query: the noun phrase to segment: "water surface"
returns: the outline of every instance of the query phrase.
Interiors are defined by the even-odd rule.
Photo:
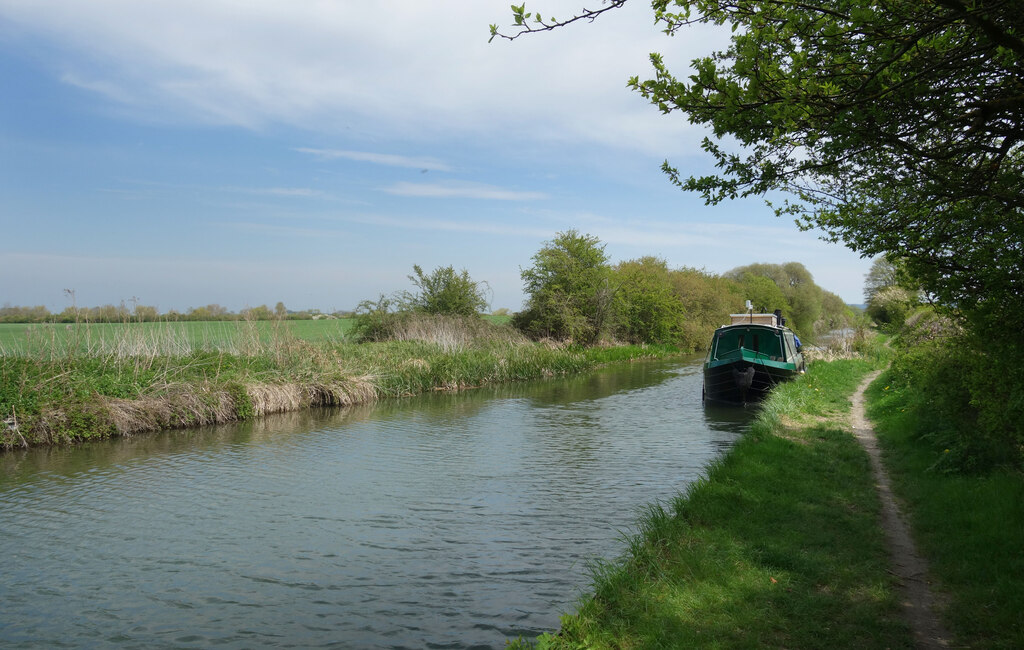
[[[743,411],[705,411],[700,404],[699,362],[634,363],[585,376],[451,394],[436,394],[345,410],[308,411],[243,423],[53,450],[33,450],[0,456],[0,542],[4,551],[0,596],[0,641],[6,647],[210,647],[501,648],[508,637],[532,636],[557,627],[559,613],[570,609],[588,586],[587,562],[618,556],[642,506],[678,494],[745,429],[747,416]]]

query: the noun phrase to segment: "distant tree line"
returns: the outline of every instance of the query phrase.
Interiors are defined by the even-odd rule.
[[[819,287],[803,264],[755,264],[738,268],[721,276],[694,268],[670,269],[666,261],[650,255],[612,265],[598,237],[570,230],[545,243],[532,259],[533,265],[520,271],[527,299],[522,310],[512,315],[511,325],[533,340],[547,339],[589,345],[604,341],[674,344],[691,350],[705,347],[714,328],[729,322],[729,314],[742,311],[748,298],[759,312],[782,311],[791,327],[808,340],[828,331],[852,325],[857,315],[839,297]],[[357,309],[356,333],[365,340],[386,339],[402,320],[417,315],[440,315],[479,318],[488,307],[486,283],[474,281],[464,269],[457,273],[451,265],[426,273],[417,265],[409,278],[417,291],[402,291],[362,302]]]
[[[696,350],[705,346],[713,329],[729,322],[729,314],[743,311],[746,300],[751,300],[756,312],[782,311],[790,326],[806,339],[852,324],[857,316],[842,299],[816,285],[810,272],[800,263],[773,264],[761,263],[739,267],[720,276],[694,268],[669,269],[667,262],[651,255],[611,265],[602,243],[594,236],[570,230],[547,242],[533,258],[533,265],[521,272],[528,301],[522,311],[513,316],[513,325],[534,338],[551,338],[588,344],[608,339],[639,343],[672,343]]]
[[[729,321],[729,314],[743,311],[747,299],[759,313],[780,310],[800,336],[810,340],[823,333],[852,325],[857,315],[838,296],[819,287],[808,270],[800,263],[771,264],[759,263],[739,267],[721,275],[694,268],[670,268],[665,260],[650,255],[612,264],[599,238],[571,230],[559,233],[533,256],[531,267],[520,270],[527,299],[522,310],[511,315],[511,325],[530,338],[589,345],[601,342],[656,343],[674,344],[687,349],[699,349],[707,345],[712,330]],[[275,320],[304,320],[331,317],[356,316],[355,334],[364,340],[388,339],[398,322],[411,316],[443,316],[478,320],[489,307],[490,289],[486,282],[473,280],[467,270],[444,265],[428,273],[416,264],[409,278],[414,288],[363,301],[355,311],[325,315],[316,310],[292,312],[280,301],[272,309],[265,305],[248,307],[236,313],[218,304],[162,313],[155,307],[135,303],[84,308],[72,305],[55,315],[42,306],[16,307],[5,304],[0,310],[0,322],[34,323]]]
[[[134,304],[130,306],[123,302],[118,305],[109,304],[96,307],[84,307],[70,306],[58,313],[52,313],[44,306],[13,306],[7,303],[0,307],[0,323],[73,323],[80,322],[103,323],[134,322],[223,321],[254,320],[306,320],[350,316],[348,312],[325,315],[318,310],[289,311],[280,301],[273,308],[263,305],[243,309],[238,312],[233,312],[218,304],[211,304],[199,307],[194,307],[182,312],[173,309],[162,313],[154,306]]]

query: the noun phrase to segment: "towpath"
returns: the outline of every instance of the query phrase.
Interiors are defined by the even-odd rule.
[[[851,419],[854,435],[869,454],[877,490],[882,503],[882,524],[890,554],[891,571],[897,576],[901,592],[901,600],[905,615],[912,630],[917,649],[951,648],[951,636],[942,623],[937,613],[938,602],[928,583],[928,564],[918,553],[908,525],[892,492],[889,476],[881,461],[881,453],[875,432],[866,418],[864,392],[870,383],[879,375],[881,371],[870,374],[858,388],[852,399]]]

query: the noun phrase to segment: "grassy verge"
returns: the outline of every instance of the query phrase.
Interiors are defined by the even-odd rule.
[[[921,427],[922,420],[914,409],[923,397],[915,394],[916,387],[900,385],[885,373],[867,392],[870,415],[883,447],[884,458],[898,495],[907,503],[914,534],[941,588],[950,594],[945,618],[958,643],[969,647],[1024,648],[1024,534],[1024,477],[1017,471],[1000,470],[974,475],[942,470],[949,466],[941,456],[951,450],[935,448],[935,436]]]
[[[536,644],[544,648],[829,647],[912,647],[912,639],[900,616],[881,530],[878,525],[879,507],[867,458],[850,433],[845,421],[850,396],[873,363],[847,360],[812,364],[808,374],[782,387],[766,402],[758,422],[728,455],[708,469],[707,476],[670,503],[651,506],[622,559],[596,568],[594,590],[574,614],[563,617],[560,633],[541,637]]]
[[[0,447],[67,443],[183,426],[217,423],[314,406],[344,405],[435,390],[457,390],[498,382],[524,380],[583,371],[609,361],[674,354],[673,348],[635,347],[584,350],[543,346],[524,341],[508,327],[476,324],[462,333],[449,321],[440,322],[435,331],[420,330],[411,340],[356,345],[327,337],[314,340],[298,338],[288,328],[238,327],[230,338],[219,338],[216,344],[200,344],[188,333],[123,326],[118,337],[107,331],[94,340],[55,337],[26,353],[0,355]]]

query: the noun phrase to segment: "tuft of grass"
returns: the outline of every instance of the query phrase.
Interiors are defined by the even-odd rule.
[[[920,433],[921,424],[916,409],[916,389],[892,380],[891,373],[885,373],[867,390],[868,414],[874,421],[896,492],[909,506],[910,519],[918,544],[929,560],[932,574],[948,594],[946,618],[958,643],[968,647],[1024,648],[1024,552],[1024,476],[1018,471],[999,469],[987,473],[969,475],[946,470],[947,464],[937,460],[933,441]]]
[[[582,601],[576,613],[562,617],[561,631],[535,640],[540,648],[835,647],[912,647],[912,636],[901,618],[883,536],[878,524],[879,508],[867,457],[845,426],[848,398],[872,364],[858,360],[813,364],[808,374],[770,396],[755,428],[684,493],[669,503],[650,506],[621,559],[595,565],[593,593]],[[791,428],[783,423],[815,418],[813,425]]]

